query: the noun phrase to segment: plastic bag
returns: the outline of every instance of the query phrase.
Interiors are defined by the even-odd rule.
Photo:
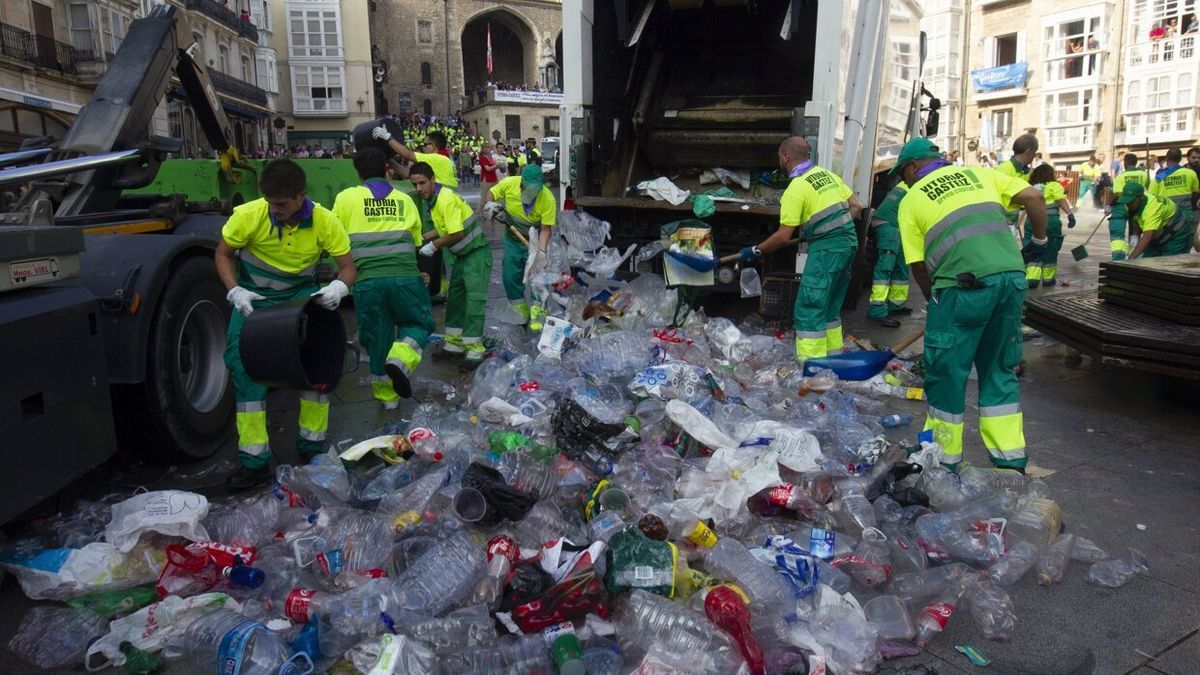
[[[102,617],[86,609],[40,606],[32,608],[23,618],[16,633],[8,643],[8,648],[23,660],[44,669],[54,669],[62,667],[73,670],[82,660],[90,640],[106,632],[107,624]]]
[[[164,648],[170,639],[180,637],[188,625],[199,616],[224,608],[241,611],[240,604],[223,593],[208,593],[185,598],[169,596],[128,616],[110,622],[108,632],[90,645],[87,650],[87,667],[89,671],[99,670],[110,665],[119,666],[125,664],[125,657],[120,648],[121,643],[128,642],[141,651],[156,652]]]
[[[613,455],[621,444],[627,427],[623,424],[607,423],[598,420],[573,399],[567,399],[562,401],[552,417],[552,424],[559,447],[572,459],[577,461],[591,454]],[[636,437],[630,432],[629,438]]]
[[[674,597],[674,574],[679,552],[674,544],[649,538],[638,527],[628,526],[610,537],[606,559],[607,567],[604,578],[605,586],[610,592],[617,593],[633,588],[638,588],[668,597]]]
[[[26,595],[33,599],[68,599],[100,590],[129,587],[154,581],[165,560],[163,552],[149,546],[141,546],[127,553],[123,553],[110,543],[96,542],[79,549],[45,549],[26,556],[9,556],[2,561],[3,567],[14,574]]]
[[[762,289],[761,279],[756,268],[750,267],[746,267],[741,270],[740,279],[740,289],[742,298],[760,297]]]
[[[208,515],[209,503],[204,496],[193,492],[167,490],[138,494],[112,507],[112,519],[105,529],[105,539],[123,553],[131,551],[137,543],[141,534],[145,532],[155,532],[171,536],[183,537],[192,541],[203,541],[211,539],[200,521]]]
[[[482,517],[477,521],[480,525],[489,526],[498,524],[503,520],[521,521],[537,502],[534,496],[507,485],[502,474],[498,471],[477,462],[472,462],[463,477],[460,485],[478,490],[484,497],[487,507]]]

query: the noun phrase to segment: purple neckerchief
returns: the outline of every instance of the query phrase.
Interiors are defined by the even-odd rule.
[[[951,165],[952,163],[942,158],[937,158],[917,170],[917,178],[918,180],[938,169]]]
[[[794,178],[802,175],[806,172],[814,167],[814,163],[810,160],[805,160],[794,167],[789,173],[789,178]]]
[[[283,229],[287,223],[296,223],[298,227],[302,229],[312,227],[312,221],[315,205],[311,199],[306,197],[300,209],[290,217],[284,221],[277,220],[273,214],[268,211],[268,216],[273,227],[276,228],[278,238],[282,239]]]
[[[394,188],[386,179],[380,178],[371,178],[363,182],[363,186],[367,188],[371,193],[374,199],[381,200],[385,198],[391,193]]]
[[[1161,181],[1168,177],[1176,171],[1182,167],[1179,164],[1174,166],[1165,167],[1157,171],[1155,181]]]

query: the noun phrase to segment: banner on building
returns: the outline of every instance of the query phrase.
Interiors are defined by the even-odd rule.
[[[543,104],[548,105],[560,105],[563,101],[563,94],[550,92],[540,91],[496,90],[494,93],[494,102]]]
[[[975,69],[971,71],[972,84],[977,92],[987,92],[1013,88],[1024,87],[1027,81],[1028,69],[1028,62],[1020,62],[1011,64],[989,68]]]

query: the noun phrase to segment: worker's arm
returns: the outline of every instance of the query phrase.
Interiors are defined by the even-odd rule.
[[[236,269],[236,256],[237,250],[232,247],[222,239],[218,244],[217,248],[214,255],[214,261],[219,278],[227,290],[231,289],[239,285],[237,280]]]
[[[337,279],[343,282],[348,287],[352,287],[357,277],[357,270],[350,252],[345,254],[333,257],[338,266],[338,274]]]
[[[848,201],[851,218],[854,220],[858,219],[862,211],[863,207],[854,195],[849,197]]]
[[[1138,242],[1128,257],[1131,259],[1137,259],[1147,249],[1152,242],[1156,231],[1150,231],[1148,232],[1143,232],[1139,237]]]
[[[778,229],[765,240],[758,245],[759,252],[763,254],[769,253],[780,248],[790,240],[797,229],[796,227],[781,224]]]
[[[493,188],[489,187],[485,194],[484,201],[485,203],[488,202],[498,201],[493,192]]]
[[[1011,202],[1024,208],[1032,228],[1034,239],[1043,240],[1047,239],[1047,215],[1045,202],[1042,194],[1037,188],[1027,187],[1019,192],[1011,198]]]
[[[931,300],[931,292],[932,294],[931,281],[925,263],[921,261],[910,263],[911,276],[916,282],[927,302]]]
[[[388,141],[388,146],[407,162],[412,163],[416,162],[415,152],[394,138],[390,138]]]
[[[550,227],[542,227],[540,230],[538,240],[538,249],[543,252],[547,252],[549,243],[552,233]]]
[[[423,239],[427,242],[431,242],[440,250],[457,242],[464,237],[464,232],[460,231],[438,238],[438,234],[435,230],[423,233]]]

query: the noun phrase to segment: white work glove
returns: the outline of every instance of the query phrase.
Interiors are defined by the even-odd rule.
[[[535,249],[534,260],[531,266],[531,273],[539,273],[543,271],[547,263],[547,250],[543,249]]]
[[[497,201],[488,201],[483,208],[483,212],[490,218],[494,220],[498,218],[500,214],[504,213],[505,208],[503,204]]]
[[[244,316],[249,316],[254,310],[252,302],[256,300],[265,300],[264,296],[239,286],[235,286],[228,291],[226,298],[231,305]]]
[[[431,257],[435,255],[438,249],[434,242],[431,241],[425,244],[420,250],[420,254],[424,256]]]
[[[331,310],[337,309],[342,299],[349,295],[350,291],[346,284],[338,279],[336,279],[328,285],[314,293],[311,296],[318,305],[326,309]]]
[[[372,129],[372,137],[386,142],[392,139],[392,135],[383,124]]]

